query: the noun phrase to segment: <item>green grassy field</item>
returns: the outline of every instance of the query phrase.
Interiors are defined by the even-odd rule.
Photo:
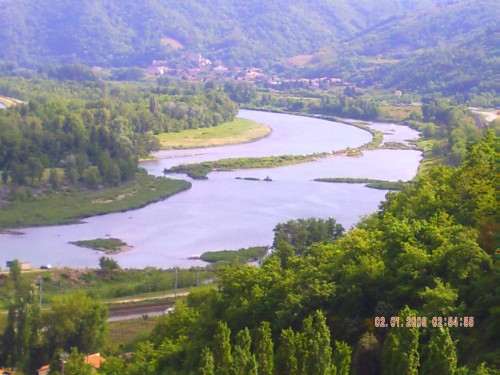
[[[152,318],[146,319],[138,319],[114,322],[108,324],[109,329],[108,340],[109,344],[117,346],[120,345],[128,348],[132,347],[140,339],[151,333],[156,323],[156,319]]]
[[[229,122],[210,128],[201,128],[188,130],[177,133],[161,133],[157,137],[161,144],[163,149],[172,149],[189,148],[208,147],[249,142],[266,136],[271,132],[270,128],[265,125],[252,121],[238,118],[233,121]]]
[[[15,200],[2,206],[0,213],[0,228],[43,225],[50,225],[75,222],[81,218],[143,207],[148,204],[164,199],[172,195],[190,188],[190,183],[185,181],[156,178],[145,173],[139,173],[136,179],[116,188],[99,191],[91,191],[81,188],[71,188],[46,193],[39,197],[34,195],[22,200]]]

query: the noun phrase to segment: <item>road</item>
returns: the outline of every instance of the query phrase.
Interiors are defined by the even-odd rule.
[[[140,302],[154,300],[163,300],[167,298],[174,298],[176,293],[169,293],[159,296],[127,299],[113,302],[113,304],[109,306],[109,315],[108,322],[113,322],[127,320],[139,319],[146,315],[149,317],[159,316],[164,315],[167,309],[173,308],[174,302],[170,301],[166,301],[151,303],[146,303],[140,304]],[[189,294],[188,290],[183,292],[177,293],[177,296],[185,296]]]

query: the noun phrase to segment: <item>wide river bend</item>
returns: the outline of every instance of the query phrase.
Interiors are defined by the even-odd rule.
[[[421,152],[413,150],[382,150],[365,151],[362,157],[335,156],[304,164],[270,169],[257,169],[210,173],[208,180],[194,181],[191,189],[165,200],[137,210],[88,218],[81,224],[28,228],[21,229],[24,235],[0,234],[0,264],[5,266],[5,261],[15,259],[31,262],[34,267],[45,264],[61,267],[96,267],[102,253],[68,244],[72,241],[110,236],[122,239],[134,247],[130,251],[113,256],[124,268],[161,267],[187,267],[205,263],[187,258],[209,251],[272,244],[274,225],[292,219],[313,217],[324,218],[333,217],[348,229],[362,217],[377,210],[379,204],[385,197],[386,191],[365,188],[362,184],[319,183],[311,180],[322,177],[360,177],[396,181],[413,179],[421,159]],[[354,126],[305,117],[256,111],[241,110],[238,116],[267,124],[272,128],[272,133],[266,138],[247,144],[201,149],[162,151],[156,154],[157,160],[141,163],[150,174],[161,175],[164,168],[184,163],[191,163],[233,157],[253,157],[292,154],[311,154],[359,146],[371,140],[371,134]],[[372,127],[384,133],[384,141],[401,142],[416,138],[419,134],[407,127],[393,124],[369,123]],[[239,180],[235,177],[254,177],[263,179],[269,175],[273,182]],[[188,179],[184,174],[170,177]]]

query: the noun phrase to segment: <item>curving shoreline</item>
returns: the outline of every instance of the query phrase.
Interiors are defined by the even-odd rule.
[[[0,236],[0,246],[12,249],[2,257],[12,257],[13,252],[34,263],[55,263],[54,259],[58,260],[59,266],[80,267],[94,267],[99,255],[92,251],[75,252],[67,242],[88,238],[103,238],[109,236],[122,239],[134,246],[134,250],[113,256],[122,267],[145,267],[153,265],[164,267],[190,267],[200,261],[188,260],[189,255],[220,249],[250,247],[259,244],[269,243],[269,234],[277,223],[292,217],[335,217],[346,226],[353,225],[362,216],[374,211],[386,193],[344,184],[318,184],[311,181],[317,177],[329,177],[332,164],[338,172],[338,177],[361,176],[391,180],[411,179],[420,159],[414,152],[400,159],[411,163],[383,167],[383,160],[388,150],[362,158],[331,157],[332,162],[325,159],[320,162],[269,170],[253,170],[249,177],[263,179],[269,175],[274,183],[262,184],[234,180],[242,173],[228,172],[218,174],[206,182],[193,182],[194,188],[185,194],[179,194],[163,203],[154,204],[135,212],[114,215],[109,218],[90,217],[83,226],[60,226],[26,230],[26,236]],[[338,127],[312,119],[308,121],[291,117],[272,116],[262,113],[248,116],[275,128],[274,137],[256,145],[214,148],[213,153],[202,151],[194,156],[192,152],[173,152],[154,162],[142,164],[152,174],[161,175],[164,168],[182,163],[229,157],[290,154],[305,155],[314,150],[330,151],[367,143],[374,139],[364,131],[354,131],[350,126]]]

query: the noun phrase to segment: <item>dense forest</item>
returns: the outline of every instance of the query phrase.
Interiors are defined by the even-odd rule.
[[[99,371],[103,374],[351,374],[491,374],[490,368],[498,368],[498,266],[495,262],[495,135],[489,131],[481,142],[471,145],[462,164],[455,168],[439,166],[404,186],[401,192],[390,193],[377,212],[367,217],[347,233],[332,219],[326,221],[313,219],[286,222],[276,226],[275,252],[263,261],[262,267],[239,265],[219,269],[218,288],[194,290],[184,302],[179,302],[174,312],[159,318],[151,335],[139,343],[132,357],[109,356]],[[80,353],[102,349],[107,330],[101,327],[105,314],[100,305],[81,295],[56,299],[50,311],[38,311],[35,292],[20,300],[14,300],[9,311],[9,323],[2,339],[3,362],[29,368],[54,357],[52,368],[59,368],[57,362],[61,349],[72,353],[66,363],[76,375],[89,372]],[[14,269],[11,273],[11,289],[21,288]],[[54,325],[54,316],[69,325]],[[69,317],[69,311],[79,312],[76,320]]]
[[[0,0],[0,59],[22,64],[37,65],[48,63],[70,63],[81,62],[92,65],[132,66],[149,63],[153,60],[176,55],[176,49],[183,46],[186,50],[205,53],[213,60],[221,59],[227,65],[266,66],[286,57],[315,52],[326,45],[337,44],[341,39],[352,37],[363,30],[391,16],[401,16],[404,12],[424,7],[446,4],[448,0],[429,0],[414,2],[399,0],[386,0],[375,3],[366,0],[354,2],[343,0],[296,1],[292,4],[284,0],[269,2],[258,0],[247,1],[239,0],[226,1],[223,6],[215,0],[201,2],[196,0],[172,1],[149,0],[138,3],[132,0],[112,1],[69,2],[61,0],[24,1]]]
[[[0,82],[0,93],[28,100],[25,104],[16,105],[0,112],[0,168],[3,182],[19,185],[38,185],[46,169],[51,168],[50,182],[53,186],[59,184],[55,167],[64,169],[65,180],[71,184],[82,182],[92,189],[102,184],[112,186],[135,177],[139,157],[144,157],[160,146],[154,134],[200,127],[212,127],[233,119],[237,109],[235,104],[222,92],[180,82],[164,80],[152,88],[114,85],[95,80],[80,84],[73,81],[41,80],[34,84],[32,80],[18,79],[5,79]],[[71,66],[58,68],[66,75],[83,77],[86,70]]]
[[[438,93],[445,96],[453,96],[462,103],[479,103],[477,105],[495,105],[498,76],[497,70],[498,38],[496,2],[488,0],[480,1],[456,1],[440,7],[432,7],[388,18],[360,32],[353,37],[343,40],[340,46],[331,46],[325,45],[323,49],[314,54],[308,64],[300,69],[288,67],[290,74],[318,77],[325,76],[339,76],[362,87],[374,86],[416,92],[427,95]]]

